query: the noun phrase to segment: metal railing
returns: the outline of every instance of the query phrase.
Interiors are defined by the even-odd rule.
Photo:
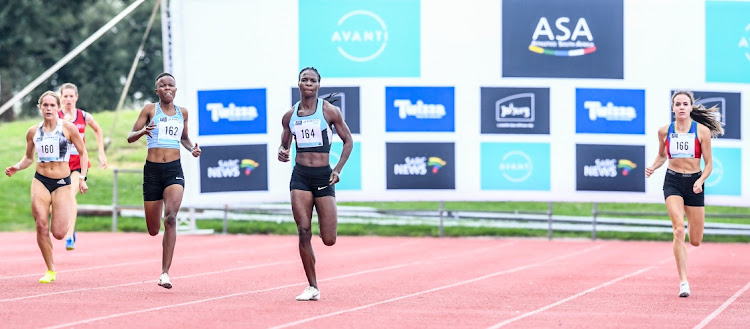
[[[446,210],[444,202],[440,202],[439,208],[435,211],[380,210],[366,207],[353,207],[339,206],[338,212],[340,221],[357,222],[366,222],[372,224],[384,223],[409,225],[418,222],[438,226],[438,233],[441,237],[445,235],[445,226],[460,226],[467,223],[487,226],[534,229],[546,229],[548,239],[552,239],[554,231],[590,231],[592,240],[597,239],[597,233],[602,231],[629,232],[672,232],[672,225],[670,220],[646,218],[642,217],[668,217],[667,212],[649,212],[601,211],[598,203],[593,203],[592,216],[566,216],[553,214],[554,202],[548,202],[547,211],[523,212],[487,212]],[[227,204],[214,207],[184,207],[180,212],[182,217],[189,217],[194,229],[196,217],[222,219],[222,233],[227,234],[229,220],[260,220],[291,221],[291,210],[289,204],[232,205]],[[112,233],[117,231],[118,217],[123,210],[143,210],[143,205],[120,205],[118,198],[118,174],[123,173],[142,173],[135,169],[113,169],[112,220]],[[705,223],[705,234],[740,235],[750,236],[750,224]],[[748,218],[748,215],[706,213],[706,218]],[[640,217],[642,219],[609,217],[602,217],[602,215]],[[252,213],[243,217],[239,212]]]

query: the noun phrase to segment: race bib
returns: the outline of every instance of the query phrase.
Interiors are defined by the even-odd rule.
[[[323,144],[323,139],[320,127],[321,125],[321,119],[311,119],[307,120],[302,120],[295,122],[294,128],[298,148],[306,148],[322,146]]]
[[[158,141],[164,141],[168,140],[171,141],[178,141],[181,139],[182,131],[184,125],[182,121],[178,120],[169,120],[165,121],[158,121]]]
[[[696,138],[695,133],[671,133],[670,136],[670,143],[669,148],[672,158],[695,158],[695,140]]]
[[[36,146],[39,159],[45,161],[53,161],[59,158],[60,148],[60,136],[56,134],[52,135],[44,136],[41,141],[37,141]]]

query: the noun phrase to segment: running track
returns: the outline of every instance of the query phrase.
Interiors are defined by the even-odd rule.
[[[245,235],[179,236],[171,273],[174,289],[167,290],[155,285],[160,271],[161,238],[140,234],[80,233],[76,251],[66,252],[63,241],[54,240],[58,281],[45,285],[37,282],[45,270],[33,233],[0,233],[0,327],[9,328],[445,328],[749,328],[750,320],[750,244],[705,244],[698,248],[689,247],[689,275],[693,296],[678,299],[678,281],[670,243],[650,242],[547,240],[528,239],[340,237],[335,247],[326,247],[314,236],[318,276],[322,297],[320,302],[298,302],[293,299],[307,286],[297,251],[296,236],[249,236]]]

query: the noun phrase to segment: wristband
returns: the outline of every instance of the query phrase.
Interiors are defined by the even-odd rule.
[[[79,179],[81,179],[85,181],[87,181],[87,177],[85,175],[81,175],[80,177],[79,175]]]
[[[18,171],[22,170],[20,169],[20,165],[18,164],[14,165],[14,166],[17,170]]]

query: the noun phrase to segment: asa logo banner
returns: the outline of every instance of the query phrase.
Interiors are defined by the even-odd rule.
[[[201,175],[200,188],[201,193],[216,192],[245,191],[268,191],[268,177],[267,144],[256,144],[254,145],[201,146],[202,153],[199,158]]]
[[[455,143],[386,143],[386,174],[387,180],[386,185],[387,189],[455,189]]]
[[[713,169],[711,174],[704,184],[706,195],[716,195],[741,196],[742,168],[741,148],[730,148],[712,147],[712,157]],[[703,168],[703,162],[701,164]]]
[[[324,77],[420,77],[420,0],[380,0],[362,1],[340,0],[299,0],[299,61],[300,69],[307,66],[315,66]]]
[[[723,139],[741,139],[741,93],[735,92],[693,91],[695,99],[695,104],[700,104],[708,108],[715,106],[718,108],[718,115],[725,131],[724,135],[719,135],[718,138]],[[674,121],[674,114],[671,110],[671,103],[670,108],[671,120]],[[670,100],[675,91],[673,89],[670,94]]]
[[[481,134],[549,134],[550,130],[550,88],[511,88],[481,87]]]
[[[454,113],[454,87],[386,87],[386,132],[408,132],[412,131],[431,132],[455,132]]]
[[[577,88],[576,93],[576,133],[645,134],[645,90],[607,89],[591,89]]]
[[[267,130],[266,89],[242,89],[238,90],[206,90],[197,92],[199,112],[198,117],[198,135],[204,136],[209,135],[250,134],[265,134]]]
[[[706,82],[721,82],[750,83],[750,13],[750,2],[732,1],[706,1],[705,8],[706,15],[705,20],[706,30],[705,34]]]
[[[488,143],[481,143],[481,190],[527,190],[550,191],[550,143]]]
[[[343,118],[350,130],[352,134],[360,134],[360,91],[359,87],[321,87],[317,95],[321,98],[325,98],[332,94],[336,94],[330,101],[335,106],[339,108]],[[295,87],[291,90],[292,100],[292,107],[300,100],[299,88]],[[331,131],[335,132],[335,128]]]
[[[638,145],[600,145],[576,144],[576,191],[616,191],[645,192],[645,147]]]
[[[568,1],[546,0],[502,0],[502,77],[509,77],[598,78],[623,79],[623,0],[588,0]]]

